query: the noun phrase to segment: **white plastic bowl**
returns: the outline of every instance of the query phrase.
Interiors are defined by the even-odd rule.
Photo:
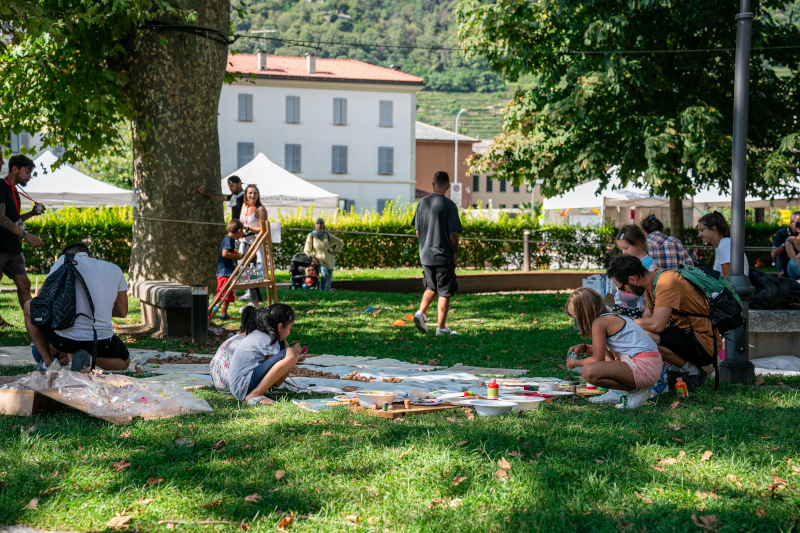
[[[536,409],[540,406],[540,404],[546,400],[545,398],[530,396],[501,396],[498,400],[505,401],[509,401],[517,404],[517,407],[513,408],[513,411],[524,411]]]
[[[356,392],[360,405],[368,409],[376,405],[380,408],[383,406],[383,403],[387,403],[391,404],[397,394],[392,392],[382,391],[356,391]]]
[[[495,400],[468,400],[470,401],[459,402],[457,403],[474,407],[479,416],[500,416],[510,412],[519,405],[513,401]]]

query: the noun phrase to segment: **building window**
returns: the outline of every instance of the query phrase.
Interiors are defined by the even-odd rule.
[[[347,125],[347,100],[343,98],[334,98],[334,116],[333,121],[334,125]]]
[[[393,127],[393,101],[380,101],[379,106],[380,113],[379,122],[379,127]]]
[[[237,165],[239,169],[244,166],[254,159],[254,143],[237,143]]]
[[[301,173],[301,145],[297,144],[285,144],[285,169],[290,172]]]
[[[241,122],[253,122],[253,96],[250,94],[238,94],[238,120]]]
[[[480,179],[478,175],[473,175],[473,183],[472,192],[479,192],[479,187]]]
[[[295,124],[300,124],[300,96],[286,96],[286,123]]]
[[[10,136],[10,149],[12,153],[18,153],[20,149],[19,137],[16,133],[11,133]]]
[[[389,175],[393,174],[393,147],[379,147],[379,165],[378,174],[385,175]]]
[[[515,209],[518,209],[519,208],[519,204],[513,204],[513,206],[511,206]]]
[[[486,191],[484,192],[493,192],[492,182],[492,178],[491,176],[487,176],[486,179]]]
[[[519,193],[520,191],[520,187],[518,186],[514,186],[513,188],[513,192],[515,193]]]
[[[378,199],[377,202],[377,210],[378,214],[382,214],[386,208],[388,204],[392,202],[392,200],[390,199]]]
[[[500,186],[499,192],[506,192],[506,179],[502,179],[498,181]]]
[[[332,173],[339,174],[347,174],[347,155],[348,151],[347,146],[332,146]]]
[[[506,204],[499,204],[499,208],[501,209],[505,209],[506,208]]]
[[[472,204],[472,208],[477,209],[478,207],[478,205],[476,204]]]

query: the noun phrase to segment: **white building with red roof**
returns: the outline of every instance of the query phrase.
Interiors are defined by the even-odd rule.
[[[269,56],[265,53],[229,55],[227,71],[240,76],[234,84],[223,86],[219,108],[219,122],[222,174],[227,175],[242,167],[260,153],[299,177],[340,196],[340,206],[382,210],[386,201],[415,202],[415,137],[416,93],[423,88],[423,79],[393,68],[386,68],[348,59],[324,59],[309,55],[302,57]]]

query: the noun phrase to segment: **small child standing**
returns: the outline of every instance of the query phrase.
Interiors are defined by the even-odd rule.
[[[570,296],[566,305],[566,314],[575,319],[582,338],[591,338],[592,344],[582,344],[570,347],[571,352],[590,355],[583,359],[567,357],[567,368],[583,367],[582,372],[587,382],[610,390],[602,395],[589,399],[594,403],[618,403],[617,408],[636,409],[652,396],[649,388],[659,380],[663,362],[656,343],[629,317],[608,313],[602,298],[597,292],[587,288],[577,288]]]
[[[241,259],[244,256],[236,251],[236,245],[235,241],[242,238],[243,234],[243,225],[241,221],[237,220],[231,220],[227,225],[227,235],[222,241],[219,252],[216,276],[217,276],[217,293],[223,290],[224,287],[233,273],[235,268],[233,261]],[[228,312],[229,304],[235,301],[235,291],[231,290],[221,304],[219,320],[228,320],[231,318]]]
[[[310,289],[316,287],[318,279],[318,275],[315,267],[313,264],[305,268],[305,275],[306,277],[302,286],[303,289]]]

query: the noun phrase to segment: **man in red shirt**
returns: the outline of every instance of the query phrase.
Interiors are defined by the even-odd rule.
[[[40,213],[33,209],[23,214],[20,213],[20,195],[17,189],[17,185],[24,186],[29,182],[34,166],[33,160],[22,154],[10,158],[8,162],[9,173],[4,179],[0,180],[0,271],[11,278],[17,287],[17,293],[21,308],[31,298],[30,283],[27,274],[22,248],[21,239],[33,247],[41,247],[43,243],[40,238],[30,233],[21,226],[24,221]],[[0,326],[5,325],[3,320]]]

